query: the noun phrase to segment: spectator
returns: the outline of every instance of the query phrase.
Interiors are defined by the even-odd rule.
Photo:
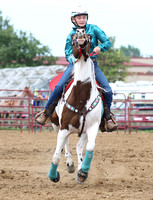
[[[37,90],[39,89],[35,89],[34,96],[34,98],[38,98],[34,100],[33,105],[34,106],[44,106],[44,101],[42,100],[47,100],[48,98],[47,94],[46,96],[41,93],[43,92],[39,91]]]

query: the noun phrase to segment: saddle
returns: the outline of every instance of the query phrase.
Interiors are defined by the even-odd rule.
[[[63,91],[62,95],[61,95],[50,105],[49,105],[45,111],[46,117],[49,118],[51,117],[54,111],[56,106],[57,106],[59,99],[63,98],[61,99],[65,100],[65,94],[70,87],[74,80],[75,79],[71,79],[68,83],[69,84],[64,85]],[[59,82],[59,78],[61,75],[61,74],[59,75],[52,80],[53,81],[55,81],[51,83],[56,84],[57,84],[57,80],[53,80],[57,78]],[[50,84],[51,87],[49,88],[54,89],[55,85]],[[103,96],[101,92],[100,93],[100,95],[103,102]],[[75,109],[72,105],[71,108],[73,108],[73,110]],[[98,87],[99,92],[100,90]],[[97,84],[98,86],[98,81]],[[69,107],[71,106],[67,106]]]
[[[101,121],[100,128],[102,132],[107,131],[107,121],[112,120],[113,123],[116,124],[117,124],[114,118],[113,117],[113,113],[110,112],[106,103],[105,97],[104,96],[104,92],[100,89],[98,82],[97,83],[97,89],[99,90],[101,98],[103,102],[104,108],[104,113],[103,117]],[[64,100],[64,96],[66,92],[70,87],[73,82],[73,79],[71,79],[68,83],[68,84],[64,86],[63,92],[62,95],[61,95],[49,106],[48,107],[45,111],[47,118],[50,118],[52,115],[54,111],[56,106],[57,106],[59,99],[63,98]],[[49,83],[49,88],[50,86],[51,91],[53,91],[56,85],[62,76],[64,74],[62,73],[57,76]]]
[[[65,85],[63,93],[65,94],[71,85],[73,83],[74,79],[72,79],[67,83],[69,84]],[[97,88],[99,92],[101,92],[100,87],[99,86],[98,88],[99,84],[96,80],[97,86]],[[103,102],[103,94],[101,93],[101,98]],[[62,94],[62,96],[63,96],[63,95]]]

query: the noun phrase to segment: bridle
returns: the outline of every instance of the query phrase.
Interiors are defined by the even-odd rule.
[[[76,63],[81,57],[83,53],[81,52],[86,51],[87,48],[88,50],[89,51],[90,51],[91,40],[92,36],[87,34],[85,34],[85,30],[83,29],[77,29],[76,32],[76,34],[74,34],[70,37],[72,37],[72,46],[76,48],[78,52],[78,56],[74,58],[78,59],[74,62]],[[90,52],[86,52],[86,60],[89,57],[94,56],[99,54],[100,53],[91,52],[90,54]],[[81,44],[79,44],[80,39],[81,41],[85,41]]]
[[[89,57],[94,56],[99,54],[100,53],[91,52],[89,55]],[[79,57],[75,62],[75,63],[78,62],[78,61],[82,55],[82,54],[79,50]]]
[[[80,59],[82,55],[83,54],[86,60],[89,57],[90,51],[91,40],[92,36],[88,34],[85,34],[85,30],[83,29],[77,29],[76,32],[76,34],[74,34],[70,37],[72,37],[72,42],[73,50],[74,48],[76,52],[74,54],[74,52],[72,53],[76,56],[73,56],[77,59]]]
[[[87,40],[86,39],[83,45],[78,45],[80,44],[76,41],[78,40],[76,40],[75,46],[77,49],[79,53],[79,55],[77,59],[80,59],[82,55],[82,50],[84,50],[87,46],[88,48],[89,44]]]

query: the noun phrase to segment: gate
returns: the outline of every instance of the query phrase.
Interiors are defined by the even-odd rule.
[[[31,98],[27,97],[21,97],[11,96],[7,95],[7,96],[0,97],[1,102],[0,105],[0,126],[3,127],[9,127],[20,128],[21,132],[24,127],[28,128],[29,132],[31,127],[30,116],[30,112]],[[12,92],[21,92],[25,90],[4,90],[0,89],[1,93],[3,91],[7,92],[7,94],[12,94]],[[16,106],[14,103],[15,101],[22,102],[22,103]]]
[[[136,131],[137,133],[139,129],[143,130],[144,129],[153,129],[153,92],[144,92],[146,93],[138,92],[134,92],[130,93],[127,100],[128,102],[128,126],[129,132],[130,134],[132,129],[136,129]]]
[[[111,108],[111,110],[114,115],[115,116],[113,116],[118,124],[119,125],[117,129],[117,134],[118,132],[119,128],[120,129],[124,130],[124,133],[126,133],[127,125],[127,117],[128,119],[127,112],[127,101],[126,97],[124,93],[113,93],[113,100]]]
[[[41,131],[42,127],[36,123],[34,117],[36,113],[40,112],[48,99],[49,98],[40,99],[39,97],[35,97],[34,93],[34,91],[32,96],[22,97],[16,97],[16,95],[12,96],[11,96],[13,92],[18,93],[23,91],[25,90],[6,90],[0,89],[0,92],[5,92],[5,93],[2,98],[2,94],[0,97],[1,102],[0,103],[0,127],[10,127],[19,128],[22,133],[22,129],[24,128],[28,129],[29,132],[38,129]],[[48,95],[51,92],[46,90],[44,91],[37,91],[38,94],[40,92]],[[21,102],[19,105],[14,105],[15,100],[16,101]],[[44,127],[51,127],[51,124],[47,124],[49,125],[45,125]],[[10,97],[9,95],[10,93]]]

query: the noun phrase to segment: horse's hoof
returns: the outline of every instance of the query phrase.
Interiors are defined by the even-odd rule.
[[[60,180],[60,175],[58,171],[57,173],[57,177],[54,179],[50,179],[51,181],[56,183],[57,182]]]
[[[88,173],[83,172],[82,169],[80,169],[77,174],[76,178],[76,182],[82,184],[84,183],[88,176]]]
[[[71,166],[70,166],[68,162],[67,164],[67,169],[68,173],[74,173],[75,171],[75,166],[73,162]]]

